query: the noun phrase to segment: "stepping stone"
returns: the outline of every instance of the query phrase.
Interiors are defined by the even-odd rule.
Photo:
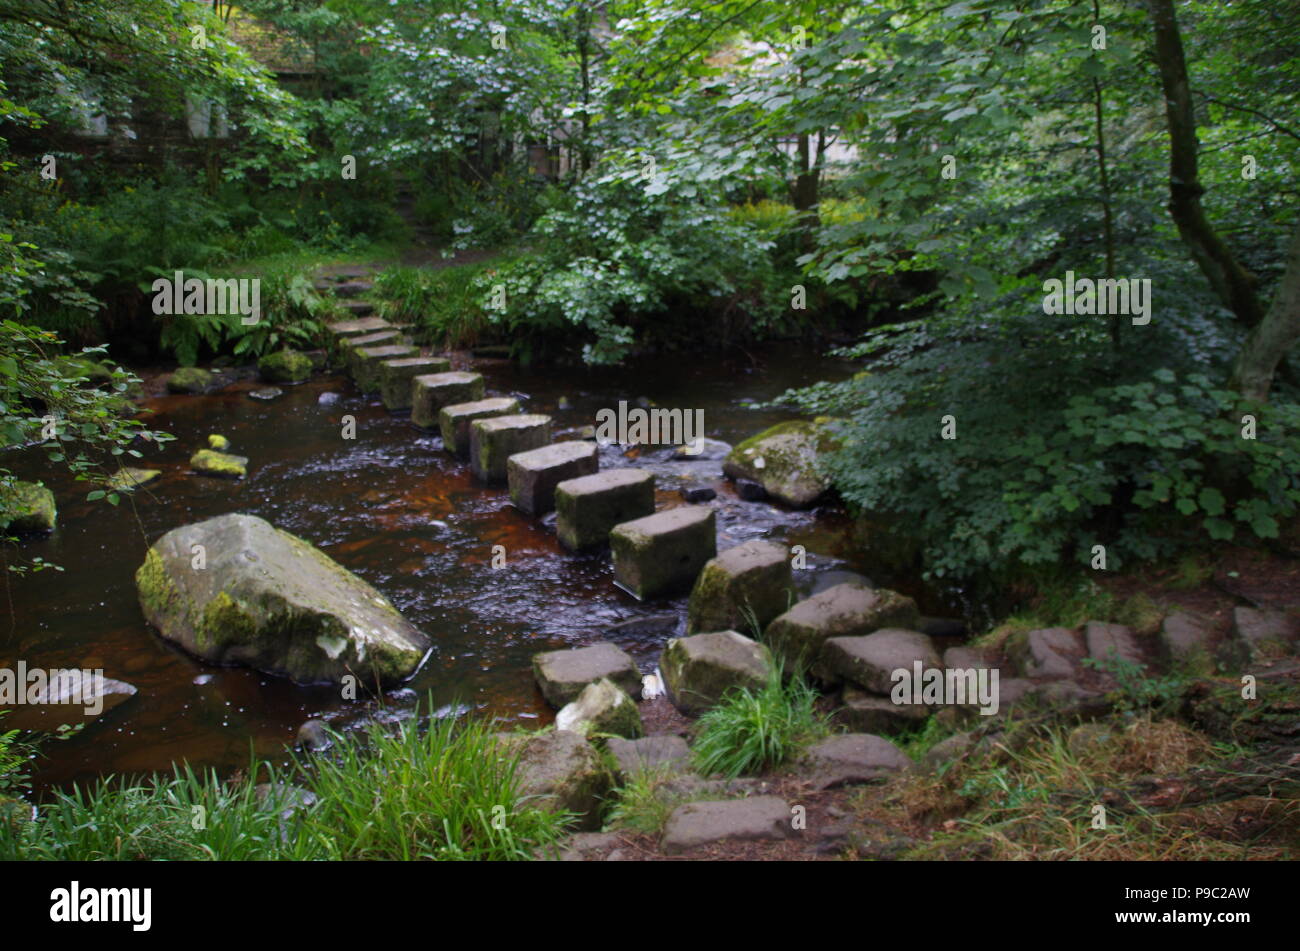
[[[568,731],[555,731],[542,734],[498,734],[498,748],[507,756],[518,755],[517,778],[521,797],[527,798],[529,804],[549,811],[574,813],[578,818],[578,827],[586,832],[600,829],[605,800],[612,788],[613,777],[596,750],[584,736]]]
[[[745,688],[759,690],[766,684],[770,670],[770,656],[766,647],[734,631],[697,634],[689,637],[669,639],[661,656],[659,666],[671,700],[678,710],[687,715],[698,715],[713,707],[731,690]]]
[[[722,552],[706,564],[695,584],[689,599],[687,633],[727,630],[750,630],[751,623],[756,623],[760,632],[775,618],[790,608],[795,596],[789,550],[784,546],[763,540],[751,540]]]
[[[815,676],[831,685],[846,681],[878,695],[891,696],[894,684],[893,672],[900,669],[914,674],[916,662],[922,663],[922,670],[941,667],[942,661],[930,638],[920,632],[888,627],[868,635],[830,638],[823,642],[814,670]]]
[[[400,344],[405,342],[401,332],[396,328],[390,326],[375,332],[338,339],[340,362],[350,375],[353,371],[354,352],[358,348]]]
[[[562,544],[569,550],[578,551],[602,546],[608,543],[611,530],[617,525],[650,515],[654,512],[654,476],[648,471],[632,468],[620,468],[561,482],[556,486],[557,534]]]
[[[1081,661],[1086,652],[1082,638],[1072,629],[1058,627],[1031,631],[1022,638],[1013,638],[1008,645],[1008,652],[1022,676],[1030,678],[1072,678],[1079,672]]]
[[[616,581],[640,600],[671,593],[691,586],[707,561],[716,555],[716,512],[710,506],[683,506],[617,525],[609,534]]]
[[[640,671],[630,656],[609,641],[596,644],[571,650],[552,651],[535,654],[532,659],[533,672],[543,695],[551,706],[561,708],[576,699],[587,686],[606,677],[636,700],[640,695],[642,679]]]
[[[934,709],[928,705],[895,703],[887,697],[871,694],[847,684],[843,689],[841,697],[842,706],[835,711],[834,718],[854,732],[870,734],[885,733],[899,733],[922,728]]]
[[[484,396],[484,381],[480,374],[468,372],[455,371],[413,377],[412,384],[411,422],[418,426],[429,430],[437,425],[439,413],[444,406],[478,400]]]
[[[640,737],[644,732],[641,717],[636,704],[626,693],[606,677],[586,686],[576,699],[562,708],[557,714],[555,725],[557,730],[569,731],[586,736],[605,734],[628,738]]]
[[[520,414],[476,419],[470,426],[470,466],[476,477],[491,484],[505,482],[508,475],[508,461],[511,456],[545,446],[551,442],[551,417],[543,414]]]
[[[1214,637],[1214,627],[1208,620],[1186,612],[1175,612],[1164,618],[1159,635],[1159,641],[1163,652],[1169,660],[1176,662],[1194,662],[1199,659],[1208,661]]]
[[[519,401],[512,397],[496,397],[470,402],[454,404],[442,407],[438,417],[444,449],[461,458],[468,458],[470,449],[470,426],[474,420],[506,415],[517,414],[520,408]]]
[[[806,775],[816,790],[824,790],[846,785],[877,782],[912,767],[912,761],[889,740],[873,734],[858,733],[831,736],[812,746],[805,755]]]
[[[689,769],[691,754],[685,739],[677,735],[661,734],[637,739],[611,738],[607,741],[606,750],[615,761],[617,774],[625,783],[640,772],[653,771],[685,772]]]
[[[357,319],[345,320],[331,323],[326,325],[326,330],[336,338],[343,339],[361,336],[381,331],[394,329],[388,321],[381,317],[373,316],[368,317],[362,316]]]
[[[1236,607],[1233,612],[1233,635],[1244,649],[1246,663],[1280,657],[1291,650],[1300,634],[1300,623],[1283,611]]]
[[[1145,666],[1143,655],[1132,629],[1124,625],[1089,620],[1085,626],[1085,642],[1089,656],[1098,661],[1104,661],[1112,656],[1116,656],[1123,660]]]
[[[374,310],[374,303],[370,301],[361,299],[349,299],[339,302],[343,308],[359,318],[372,314]]]
[[[542,515],[551,511],[555,504],[555,488],[560,482],[596,472],[599,466],[599,453],[596,444],[583,441],[566,441],[511,455],[507,461],[507,475],[511,500],[516,507],[531,515]]]
[[[413,387],[411,381],[415,376],[445,372],[450,369],[450,361],[444,358],[415,355],[382,361],[378,369],[379,387],[384,406],[390,410],[402,410],[410,408]]]
[[[757,796],[749,798],[717,802],[708,801],[687,803],[677,807],[669,817],[661,843],[661,850],[668,855],[678,855],[693,849],[725,841],[779,841],[793,835],[791,808],[785,800],[774,796]]]
[[[373,289],[373,285],[370,281],[360,280],[350,280],[334,285],[333,291],[336,296],[342,298],[354,298],[368,292]]]
[[[816,662],[823,643],[833,637],[866,635],[885,628],[914,629],[919,618],[915,602],[910,598],[888,589],[867,587],[856,583],[848,582],[833,586],[797,604],[793,608],[771,622],[763,638],[777,655],[782,657],[788,669],[795,665]]]
[[[380,367],[385,361],[419,356],[418,349],[411,345],[398,343],[399,344],[354,348],[352,373],[354,382],[362,393],[376,392],[380,387]]]

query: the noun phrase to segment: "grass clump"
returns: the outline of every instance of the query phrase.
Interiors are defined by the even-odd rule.
[[[767,682],[761,689],[743,688],[728,692],[719,703],[700,718],[693,751],[696,768],[705,775],[720,774],[727,778],[756,773],[784,762],[805,745],[827,734],[829,729],[825,720],[815,709],[817,694],[799,674],[784,682],[782,664],[773,663]]]

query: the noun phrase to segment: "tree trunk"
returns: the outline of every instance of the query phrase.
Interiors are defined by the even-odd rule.
[[[1148,0],[1154,29],[1156,58],[1159,68],[1165,100],[1170,143],[1170,195],[1169,210],[1181,237],[1217,295],[1242,324],[1254,328],[1263,317],[1262,307],[1254,289],[1253,278],[1238,262],[1217,234],[1205,215],[1200,199],[1204,189],[1198,178],[1198,140],[1183,46],[1172,0]]]
[[[1283,358],[1300,337],[1300,228],[1298,228],[1290,244],[1283,275],[1267,312],[1259,324],[1252,329],[1235,363],[1230,385],[1247,398],[1264,401],[1268,398],[1274,374]]]

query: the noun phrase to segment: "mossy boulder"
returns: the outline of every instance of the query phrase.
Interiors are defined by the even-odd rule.
[[[126,467],[114,473],[106,482],[107,487],[115,491],[128,491],[154,480],[161,475],[161,470]]]
[[[752,621],[758,625],[757,633],[776,617],[788,609],[795,596],[789,551],[786,547],[772,542],[754,539],[726,550],[705,564],[691,592],[688,609],[687,633],[749,629]]]
[[[258,360],[258,371],[264,381],[272,383],[294,384],[303,382],[310,378],[313,368],[312,360],[308,355],[289,349],[282,349],[265,355]]]
[[[767,682],[771,666],[771,657],[766,647],[734,631],[728,630],[668,640],[660,660],[660,667],[670,698],[679,711],[689,715],[698,715],[713,707],[731,690],[742,688],[761,690]]]
[[[213,376],[209,371],[196,367],[180,367],[167,378],[166,385],[169,392],[178,393],[199,394],[204,392],[210,388],[213,382]]]
[[[613,775],[598,752],[585,737],[571,731],[556,731],[542,734],[500,734],[498,740],[502,755],[518,757],[516,773],[523,806],[572,813],[577,817],[578,828],[585,831],[599,829],[605,801],[613,788]]]
[[[810,506],[826,493],[830,483],[817,469],[817,457],[832,448],[833,444],[823,424],[804,421],[790,421],[776,425],[736,445],[726,457],[723,466],[724,473],[732,480],[750,480],[761,485],[769,496],[785,504],[798,508]]]
[[[55,528],[57,513],[54,496],[51,490],[39,483],[17,481],[0,490],[0,529],[14,533],[49,532]]]
[[[190,460],[191,467],[194,471],[207,475],[229,478],[241,478],[246,475],[248,461],[246,457],[204,449],[194,453]]]
[[[585,687],[578,698],[561,709],[557,715],[556,728],[588,736],[607,735],[633,739],[643,735],[643,725],[637,705],[627,693],[607,678],[603,678]]]
[[[416,671],[430,646],[426,637],[403,618],[396,608],[373,587],[339,565],[310,544],[251,515],[229,514],[169,531],[151,547],[135,578],[144,616],[165,637],[201,658],[216,664],[247,666],[302,683],[338,682],[351,673],[367,684],[400,682]]]
[[[812,664],[816,662],[823,645],[829,638],[865,635],[886,628],[915,629],[919,622],[919,613],[914,599],[887,589],[875,589],[853,583],[844,583],[829,588],[801,602],[771,622],[763,639],[773,651],[784,659],[787,671],[797,664]]]

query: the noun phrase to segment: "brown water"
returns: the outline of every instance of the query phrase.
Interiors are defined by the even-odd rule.
[[[535,686],[529,662],[535,652],[612,639],[650,671],[666,638],[684,628],[685,597],[642,603],[614,586],[608,554],[570,556],[556,542],[552,520],[532,518],[512,509],[505,489],[483,487],[429,435],[359,394],[345,378],[330,377],[292,388],[272,403],[250,399],[251,380],[208,396],[164,396],[146,402],[156,413],[149,425],[172,432],[178,440],[134,463],[165,473],[118,508],[83,501],[87,486],[40,468],[40,458],[15,454],[4,460],[20,477],[43,477],[59,500],[59,525],[51,537],[23,541],[21,555],[37,555],[64,566],[11,581],[12,617],[0,624],[0,666],[103,668],[106,676],[132,682],[140,693],[71,740],[49,744],[36,779],[41,786],[108,773],[165,770],[176,760],[227,770],[247,764],[251,752],[278,759],[304,719],[321,716],[343,729],[370,716],[407,717],[427,695],[435,709],[471,708],[510,721],[539,727],[552,717]],[[172,527],[235,511],[257,515],[311,542],[382,591],[434,643],[430,658],[412,682],[378,701],[341,701],[337,688],[305,687],[245,669],[209,667],[164,642],[142,619],[132,578],[150,542]],[[556,438],[575,438],[600,408],[648,397],[660,406],[703,409],[707,436],[733,443],[789,416],[747,406],[797,386],[851,371],[816,354],[782,345],[731,359],[676,356],[646,361],[614,371],[524,370],[502,361],[474,361],[492,395],[516,394],[528,410],[553,414]],[[652,448],[631,459],[613,446],[602,451],[601,468],[636,464],[656,471],[660,507],[683,504],[676,490],[685,475],[716,485],[720,550],[759,535],[807,548],[809,571],[797,573],[805,586],[823,569],[852,569],[912,594],[932,613],[943,609],[913,579],[895,578],[851,551],[847,518],[833,505],[802,513],[739,500],[721,477],[721,460],[676,462]],[[250,458],[249,477],[237,482],[193,476],[186,462],[211,432],[229,437],[232,451]],[[345,413],[356,418],[356,440],[340,438]],[[507,567],[491,568],[492,545],[506,549]]]

